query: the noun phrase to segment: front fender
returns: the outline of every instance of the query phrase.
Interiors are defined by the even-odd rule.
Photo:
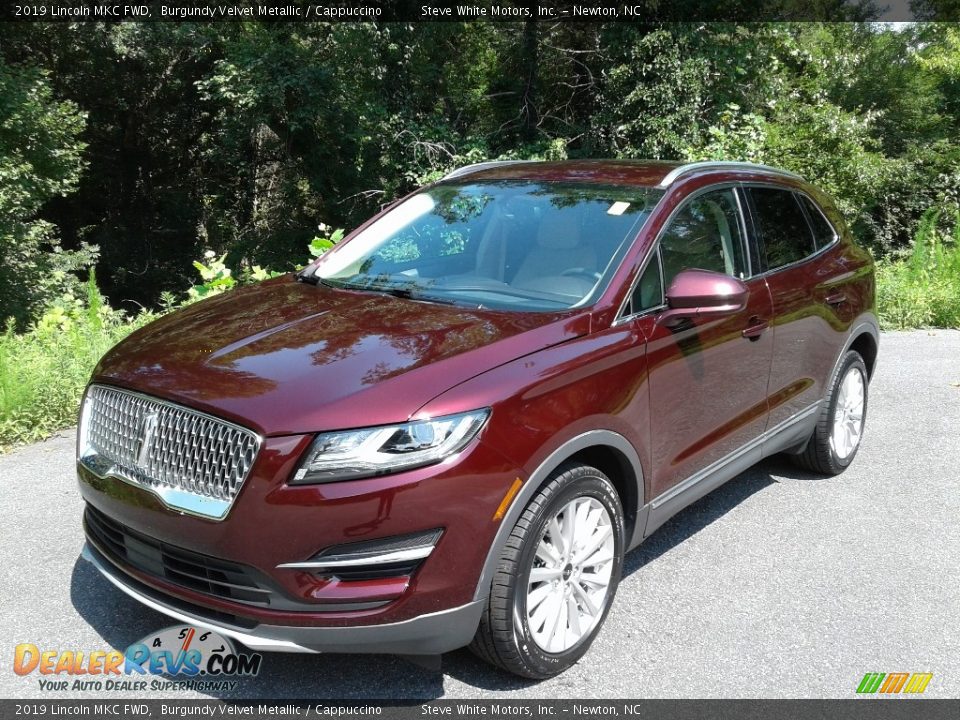
[[[629,548],[643,530],[645,503],[649,494],[645,481],[649,458],[649,402],[645,342],[628,323],[533,353],[488,371],[445,392],[422,407],[417,414],[433,416],[451,414],[485,406],[493,410],[483,438],[522,472],[522,485],[501,520],[477,586],[477,598],[485,596],[507,537],[529,501],[557,467],[576,453],[595,447],[603,447],[616,452],[621,463],[626,463],[632,477],[619,479],[636,485],[627,488],[624,513],[633,519],[633,535],[625,539]]]

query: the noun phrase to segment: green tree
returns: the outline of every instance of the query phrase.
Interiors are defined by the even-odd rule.
[[[858,23],[673,23],[696,5],[706,17],[750,17],[752,3],[736,0],[708,7],[693,0],[673,5],[650,1],[645,23],[235,23],[9,24],[0,51],[6,68],[42,67],[40,105],[85,113],[89,120],[81,135],[86,172],[30,207],[5,216],[35,224],[32,247],[24,229],[9,248],[50,247],[55,238],[72,251],[90,242],[102,248],[98,276],[114,303],[130,300],[153,307],[163,291],[184,291],[195,278],[192,263],[207,250],[223,255],[237,277],[254,266],[291,269],[321,222],[351,228],[391,200],[461,164],[496,158],[624,157],[742,159],[778,163],[798,171],[836,195],[862,238],[882,254],[905,251],[925,210],[939,207],[945,219],[957,197],[960,124],[960,30],[947,24],[919,24],[897,31],[864,21],[874,12],[870,3],[819,0],[818,13]],[[4,136],[13,149],[31,132],[18,125]],[[28,82],[19,75],[4,82],[6,94]],[[799,0],[780,0],[785,17],[800,5]],[[58,155],[69,166],[78,156]]]
[[[68,272],[85,266],[94,256],[94,248],[85,248],[79,252],[65,252],[59,247],[55,226],[40,217],[41,207],[53,198],[65,196],[76,188],[83,166],[81,157],[85,145],[78,139],[84,126],[84,115],[72,102],[56,100],[44,73],[37,69],[11,66],[0,60],[0,318],[12,317],[22,325],[47,300],[65,290],[74,278]]]
[[[612,25],[607,28],[603,41],[608,53],[596,114],[592,123],[598,146],[618,156],[678,159],[685,156],[689,147],[698,147],[708,140],[708,130],[732,105],[751,113],[762,109],[769,99],[782,95],[784,80],[781,56],[789,39],[787,32],[773,25],[737,26],[719,25],[674,25],[652,30],[626,25]]]

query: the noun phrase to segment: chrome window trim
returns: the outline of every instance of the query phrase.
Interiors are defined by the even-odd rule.
[[[814,253],[802,259],[786,265],[779,266],[774,269],[769,269],[760,275],[755,277],[765,278],[775,273],[790,269],[818,258],[818,257],[839,244],[839,238],[835,238],[833,242],[819,249]]]
[[[834,240],[821,248],[817,248],[815,252],[801,259],[788,264],[779,266],[773,269],[768,269],[754,277],[765,278],[775,273],[790,269],[815,259],[827,251],[838,245],[840,241],[840,236],[832,222],[824,215],[829,225],[834,231]],[[762,187],[775,189],[794,194],[799,194],[809,198],[822,214],[822,210],[817,202],[806,192],[798,188],[787,187],[773,183],[767,183],[756,181],[740,182],[744,190],[754,187]],[[808,224],[811,234],[811,238],[815,241],[812,234],[813,230]],[[804,206],[800,205],[801,210],[805,215]]]
[[[665,175],[658,186],[662,188],[668,187],[683,175],[698,170],[708,170],[712,169],[719,170],[727,169],[736,170],[766,172],[794,179],[803,180],[802,176],[792,172],[772,166],[747,162],[725,161],[702,161],[682,165],[675,168]]]
[[[143,393],[112,385],[94,382],[87,388],[81,409],[78,431],[77,463],[100,479],[113,478],[155,495],[166,507],[209,520],[220,521],[224,519],[246,482],[259,456],[263,443],[263,436],[249,428],[188,406]],[[88,443],[91,402],[89,395],[91,388],[102,388],[108,391],[124,394],[143,402],[168,407],[174,411],[193,415],[252,437],[254,442],[253,459],[247,472],[239,483],[233,498],[225,499],[202,495],[164,484],[154,485],[145,483],[112,459],[103,455]]]

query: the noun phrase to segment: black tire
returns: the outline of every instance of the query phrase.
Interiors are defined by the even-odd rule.
[[[534,679],[544,679],[558,674],[573,665],[586,653],[604,622],[621,577],[624,549],[624,519],[619,497],[608,477],[595,468],[580,464],[568,463],[559,467],[531,501],[515,525],[504,547],[480,624],[470,648],[481,659],[519,676]],[[614,540],[614,554],[609,585],[598,621],[577,643],[563,653],[547,653],[533,639],[525,611],[528,581],[538,546],[550,522],[565,505],[579,496],[598,500],[609,514]]]
[[[832,476],[840,474],[851,464],[859,449],[862,438],[862,428],[858,443],[851,453],[845,458],[838,456],[831,442],[831,437],[840,387],[844,379],[850,371],[859,371],[862,375],[864,400],[863,404],[862,421],[865,425],[869,395],[869,375],[862,357],[857,351],[849,350],[839,364],[820,412],[816,426],[803,451],[792,457],[799,466],[817,473]]]

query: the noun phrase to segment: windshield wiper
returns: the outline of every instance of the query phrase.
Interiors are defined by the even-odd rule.
[[[456,306],[465,306],[478,309],[482,307],[480,304],[459,299],[441,297],[421,291],[418,286],[373,284],[344,282],[335,282],[314,276],[308,277],[303,277],[302,281],[338,289],[381,293],[404,299]]]
[[[317,285],[337,289],[342,289],[346,287],[349,289],[368,289],[360,286],[355,287],[340,283],[336,283],[320,277],[316,274],[306,275],[298,272],[297,277],[297,281],[317,286]]]
[[[367,287],[362,289],[385,293],[399,298],[448,305],[465,305],[476,308],[481,307],[477,304],[449,298],[438,297],[434,295],[424,293],[416,289],[409,287],[391,287],[382,286],[378,287]]]
[[[305,269],[297,272],[296,277],[297,281],[309,284],[316,285],[321,284],[319,283],[328,284],[314,273],[306,274]]]

